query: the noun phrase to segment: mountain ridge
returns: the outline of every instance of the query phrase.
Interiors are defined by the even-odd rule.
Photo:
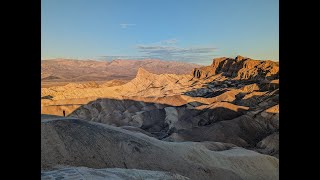
[[[279,78],[279,66],[278,62],[273,61],[269,60],[256,60],[238,55],[237,57],[233,58],[222,57],[218,58],[214,58],[211,65],[198,68],[195,68],[192,73],[195,78],[199,78],[201,79],[205,78],[222,73],[224,76],[233,78],[239,80],[259,79],[260,80],[264,79],[273,80]]]
[[[144,60],[120,60],[106,61],[84,60],[58,59],[53,60],[41,60],[41,78],[43,82],[60,82],[67,81],[71,82],[88,81],[97,81],[117,79],[120,80],[130,80],[134,78],[140,66],[151,72],[157,74],[171,73],[176,74],[182,74],[186,73],[196,67],[201,67],[201,65],[176,61],[172,61],[152,60],[148,59]]]

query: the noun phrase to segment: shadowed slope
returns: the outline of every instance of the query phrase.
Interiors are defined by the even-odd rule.
[[[84,166],[92,168],[128,168],[167,171],[194,179],[278,179],[278,159],[240,148],[232,148],[232,145],[209,142],[203,143],[189,142],[177,143],[161,141],[136,132],[132,132],[115,127],[74,119],[54,119],[41,121],[41,167],[48,170],[59,166]]]

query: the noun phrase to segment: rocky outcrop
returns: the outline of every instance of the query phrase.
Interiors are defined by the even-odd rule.
[[[278,147],[279,145],[279,140],[277,139],[279,130],[279,105],[277,99],[277,95],[275,91],[267,96],[262,98],[258,101],[254,101],[255,105],[244,113],[244,115],[238,116],[230,116],[233,115],[225,112],[212,114],[208,116],[201,116],[201,122],[211,122],[202,124],[202,126],[195,126],[187,128],[186,127],[178,129],[162,140],[177,142],[175,141],[193,141],[197,142],[210,141],[217,141],[227,143],[231,143],[241,147],[250,148],[258,152],[278,157],[279,151]],[[240,108],[241,106],[232,107],[234,105],[223,102],[222,107],[235,110],[232,112],[237,112],[235,108]],[[210,119],[214,119],[216,115],[223,120],[210,121]],[[192,121],[196,120],[198,116],[191,116]],[[210,110],[204,110],[204,114],[210,113]],[[217,110],[216,105],[211,108]],[[208,107],[213,105],[204,105]],[[274,136],[270,135],[276,133]],[[213,104],[219,104],[218,102]],[[200,106],[196,108],[202,107]]]
[[[173,133],[168,137],[163,140],[170,141],[192,141],[196,142],[209,141],[214,141],[227,143],[231,143],[241,147],[249,148],[253,148],[263,139],[269,135],[273,132],[277,130],[278,126],[275,122],[269,122],[269,120],[265,118],[255,118],[246,114],[228,121],[220,121],[211,124],[207,126],[201,126],[188,129],[182,129],[177,131]]]
[[[161,141],[138,132],[132,132],[119,128],[91,122],[68,118],[44,120],[41,123],[41,167],[42,171],[52,170],[61,167],[70,167],[70,166],[94,168],[121,168],[172,172],[191,179],[253,179],[266,179],[270,180],[279,178],[279,163],[278,159],[271,156],[260,154],[256,152],[237,147],[231,144],[211,142],[171,142]]]
[[[206,67],[196,68],[193,70],[193,77],[196,78],[206,78],[211,76],[217,74],[215,71],[215,69],[214,69],[210,66],[204,66]]]
[[[278,63],[269,60],[265,61],[259,60],[255,60],[247,58],[241,56],[237,56],[236,59],[223,57],[224,58],[217,58],[213,59],[213,62],[211,66],[196,68],[193,71],[193,77],[203,79],[217,74],[222,73],[224,76],[241,80],[258,80],[269,79],[271,80],[279,78],[279,67]]]
[[[257,149],[254,150],[256,151],[265,154],[269,154],[278,158],[279,158],[279,132],[276,132],[268,136],[262,140],[257,144]]]

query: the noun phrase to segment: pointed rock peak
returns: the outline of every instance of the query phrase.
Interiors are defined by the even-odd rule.
[[[149,77],[147,76],[153,75],[153,74],[144,69],[145,68],[139,67],[136,77]]]
[[[248,59],[242,56],[238,55],[238,57],[237,55],[235,59],[236,61],[240,61],[246,59]]]

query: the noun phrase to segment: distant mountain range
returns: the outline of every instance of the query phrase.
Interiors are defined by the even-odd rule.
[[[117,79],[122,80],[130,80],[134,78],[137,73],[138,69],[141,67],[155,74],[162,74],[166,73],[173,74],[185,74],[191,72],[195,68],[201,67],[201,65],[194,64],[190,63],[171,61],[164,61],[155,59],[141,60],[121,60],[105,61],[83,60],[59,59],[55,59],[51,60],[41,60],[41,80],[47,82],[67,82],[90,81],[97,81]]]

